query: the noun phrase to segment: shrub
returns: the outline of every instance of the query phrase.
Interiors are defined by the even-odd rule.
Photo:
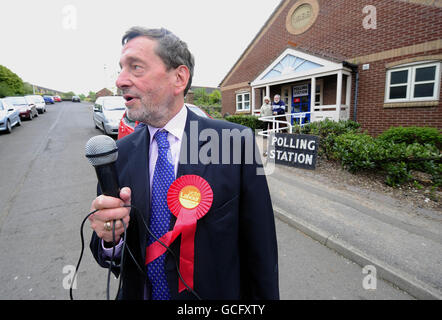
[[[400,162],[396,163],[386,163],[383,167],[387,174],[385,179],[385,183],[390,186],[394,187],[404,183],[410,180],[411,179],[411,175],[409,171],[405,162]]]
[[[343,167],[353,173],[362,170],[374,169],[376,165],[375,159],[377,158],[378,146],[376,143],[374,138],[366,134],[345,133],[336,137],[334,142],[333,151],[334,157],[340,160]]]
[[[437,128],[425,127],[403,127],[393,127],[386,131],[381,134],[378,139],[388,142],[399,143],[403,143],[410,144],[417,143],[422,145],[429,144],[436,146],[440,150],[442,146],[442,135]]]
[[[227,119],[225,120],[232,122],[237,123],[250,128],[253,130],[262,129],[264,130],[266,127],[266,123],[262,121],[258,120],[258,117],[251,115],[231,115],[224,118]]]
[[[200,106],[200,108],[210,115],[212,117],[215,119],[221,119],[223,118],[221,112],[221,106]]]
[[[442,167],[440,164],[441,157],[438,149],[434,145],[428,144],[423,145],[415,142],[410,144],[404,143],[396,143],[380,139],[375,139],[368,135],[362,134],[347,133],[339,136],[335,139],[334,156],[341,161],[342,166],[351,172],[355,172],[365,170],[382,170],[385,174],[385,183],[391,186],[396,186],[408,182],[411,178],[410,170],[417,170],[431,174],[433,183],[437,185],[441,183],[441,172]]]
[[[309,123],[302,127],[298,126],[294,127],[293,133],[316,135],[320,137],[319,155],[325,154],[328,159],[335,157],[333,149],[335,144],[335,139],[339,136],[346,133],[354,133],[359,132],[360,124],[356,122],[350,120],[346,121],[339,121],[337,122],[328,119],[318,122]]]
[[[215,119],[223,119],[222,114],[220,112],[213,110],[215,111],[212,111],[209,113],[210,115],[211,116]]]
[[[353,132],[357,132],[360,127],[360,124],[356,122],[350,120],[346,121],[338,121],[338,122],[327,119],[323,121],[309,123],[301,127],[297,126],[293,129],[297,133],[317,135],[323,138],[328,136],[330,134],[340,135],[346,133]]]
[[[218,90],[214,90],[209,96],[209,104],[212,105],[219,105],[221,102],[221,92]]]

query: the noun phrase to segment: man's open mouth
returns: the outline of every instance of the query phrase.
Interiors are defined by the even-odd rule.
[[[130,95],[124,95],[123,98],[128,102],[129,102],[137,97]]]

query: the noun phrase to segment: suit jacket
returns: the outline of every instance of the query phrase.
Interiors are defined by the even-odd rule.
[[[250,162],[250,152],[255,152],[256,145],[252,131],[248,128],[221,120],[214,120],[200,117],[188,110],[179,163],[177,178],[189,174],[201,176],[210,184],[214,194],[212,206],[208,213],[198,221],[195,237],[194,282],[194,289],[202,299],[215,300],[260,299],[268,300],[279,299],[277,244],[273,211],[267,183],[265,175],[256,175],[257,168],[261,167],[254,158]],[[126,243],[140,265],[145,266],[146,247],[148,236],[142,218],[149,226],[150,210],[150,194],[148,160],[150,139],[148,128],[145,126],[117,142],[119,153],[116,165],[121,187],[130,187],[132,191],[132,204],[139,209],[140,214],[131,209],[129,225],[126,236]],[[126,250],[124,256],[123,267],[121,299],[144,299],[145,286],[150,290],[150,284],[145,273],[141,273]],[[175,264],[179,263],[180,235],[170,247],[178,260],[177,262],[170,253],[166,253],[165,267],[172,299],[192,300],[196,298],[188,291],[178,293],[178,276]],[[101,241],[94,232],[91,240],[90,247],[95,258],[101,266],[108,267],[109,263],[102,252]],[[232,130],[233,134],[223,140],[222,136]],[[177,219],[172,216],[170,230]],[[113,271],[118,277],[120,268],[114,268]],[[207,155],[205,159],[197,155]]]

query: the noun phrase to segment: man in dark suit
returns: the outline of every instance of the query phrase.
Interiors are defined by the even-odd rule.
[[[193,73],[193,58],[184,42],[165,29],[131,28],[123,38],[123,48],[120,60],[121,72],[116,82],[126,100],[129,117],[145,124],[126,137],[117,142],[119,155],[116,164],[120,185],[124,186],[118,199],[101,195],[93,201],[91,210],[100,209],[89,219],[94,230],[90,245],[93,255],[101,266],[108,267],[113,239],[111,225],[115,223],[117,267],[112,268],[115,274],[119,275],[119,265],[123,266],[121,299],[210,299],[279,299],[277,246],[273,211],[266,179],[262,172],[262,167],[252,131],[248,128],[224,121],[201,118],[185,107],[184,97],[190,87]],[[167,190],[162,184],[170,185],[167,177],[178,178],[187,175],[196,175],[206,180],[213,191],[213,203],[205,216],[198,220],[194,240],[194,295],[187,290],[180,292],[178,288],[179,278],[176,266],[179,262],[181,235],[169,246],[173,254],[167,252],[147,266],[147,273],[138,268],[145,265],[147,247],[153,242],[146,228],[151,227],[158,238],[175,226],[176,219],[167,208],[165,197]],[[120,260],[120,249],[124,244],[130,249],[134,259],[126,254]],[[120,218],[127,224],[126,243],[122,243],[123,225]],[[138,209],[129,209],[122,205],[131,205]],[[167,148],[167,161],[160,160],[165,156]]]

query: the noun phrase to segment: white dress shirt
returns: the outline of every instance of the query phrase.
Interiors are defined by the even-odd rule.
[[[181,146],[182,141],[187,117],[187,109],[184,104],[180,111],[162,128],[157,128],[147,125],[150,135],[149,159],[150,195],[149,202],[151,197],[153,177],[156,163],[158,156],[158,145],[154,137],[155,133],[160,130],[166,130],[169,132],[168,137],[172,160],[173,160],[175,177],[177,176],[178,165]],[[104,243],[102,240],[102,247],[106,256],[111,257],[112,253],[112,248],[104,248]],[[122,237],[119,243],[116,247],[115,255],[117,258],[120,254],[122,242]]]
[[[181,146],[186,121],[187,117],[187,109],[184,105],[179,112],[162,128],[156,128],[149,125],[148,124],[148,128],[150,135],[149,162],[150,190],[152,189],[152,185],[156,162],[158,157],[158,145],[154,137],[157,131],[162,130],[166,130],[169,132],[168,137],[172,159],[173,161],[175,177],[177,176],[178,165]]]

